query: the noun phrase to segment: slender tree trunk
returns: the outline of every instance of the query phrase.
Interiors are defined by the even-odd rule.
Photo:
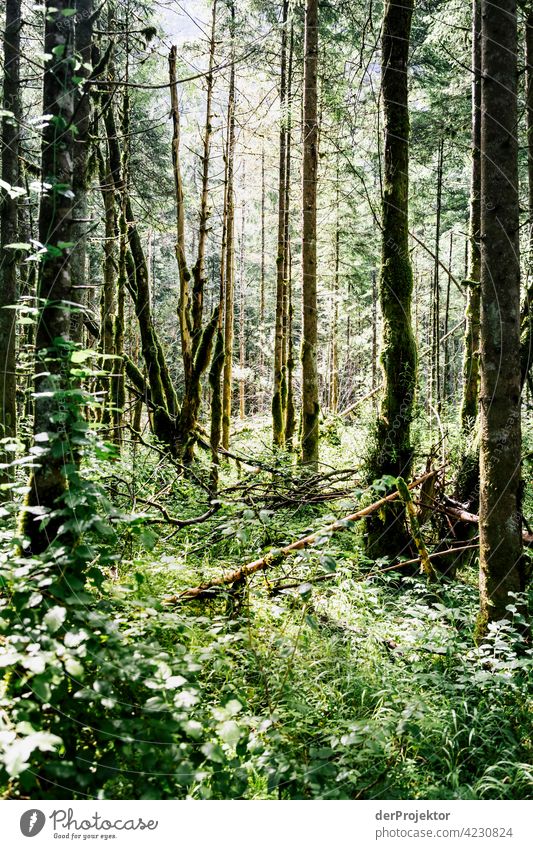
[[[377,374],[378,358],[377,347],[378,325],[378,317],[377,308],[378,304],[377,281],[377,275],[375,270],[373,268],[372,273],[372,354],[372,386],[371,386],[373,393],[377,388]]]
[[[41,163],[42,181],[52,187],[42,195],[39,218],[39,240],[48,249],[42,258],[38,291],[40,309],[36,332],[35,400],[34,433],[45,450],[39,456],[39,466],[32,473],[26,507],[21,524],[23,533],[29,538],[31,553],[37,554],[45,550],[56,537],[61,521],[59,517],[52,518],[45,527],[40,526],[44,511],[50,512],[67,489],[66,466],[78,462],[69,442],[69,425],[78,412],[67,401],[70,378],[69,351],[70,305],[72,301],[71,248],[65,246],[72,243],[73,191],[55,190],[54,185],[71,188],[73,184],[74,148],[73,118],[74,114],[74,57],[73,29],[61,26],[70,0],[54,0],[53,5],[47,1],[44,51],[47,57],[44,73],[42,114],[54,116],[54,120],[49,120],[43,132]],[[40,508],[36,517],[34,508]]]
[[[201,379],[210,361],[213,337],[217,326],[217,316],[213,316],[206,326],[202,327],[205,283],[205,251],[209,216],[208,199],[213,77],[216,25],[216,3],[213,4],[207,83],[206,114],[203,145],[198,246],[197,258],[192,271],[193,288],[190,292],[191,274],[187,266],[185,251],[185,216],[182,179],[179,157],[180,126],[176,76],[176,47],[172,48],[169,61],[171,92],[171,110],[173,121],[173,166],[175,183],[177,218],[177,237],[176,250],[180,281],[180,298],[178,310],[182,344],[182,354],[184,370],[184,391],[177,429],[177,437],[184,463],[192,462],[196,428],[201,402]]]
[[[15,437],[17,424],[16,393],[16,311],[11,308],[17,303],[17,270],[16,251],[5,246],[17,242],[18,230],[18,217],[17,200],[5,190],[0,190],[0,382],[0,438]],[[22,24],[20,0],[7,0],[3,48],[4,70],[2,107],[6,112],[2,119],[2,142],[1,171],[2,179],[10,186],[17,186],[19,179],[18,159],[21,112],[20,87],[20,32]],[[0,471],[0,482],[5,482],[10,477]],[[0,461],[5,461],[5,454],[0,451]],[[5,496],[0,490],[0,500]]]
[[[463,433],[469,435],[478,415],[480,324],[480,281],[481,269],[480,246],[481,210],[481,156],[480,152],[481,136],[481,0],[472,0],[472,124],[471,151],[472,159],[470,204],[469,265],[466,283],[467,289],[465,344],[463,367],[463,394],[461,408],[461,422]]]
[[[245,282],[245,231],[246,209],[246,183],[245,160],[243,160],[242,183],[241,216],[241,226],[239,250],[239,368],[240,372],[239,377],[239,416],[242,421],[245,417],[245,379],[244,375],[245,365],[245,298],[244,294]]]
[[[375,439],[368,461],[370,480],[387,475],[408,478],[411,472],[413,451],[410,432],[416,384],[416,345],[411,324],[411,304],[413,280],[409,249],[408,210],[409,168],[408,60],[413,0],[405,0],[402,4],[386,0],[384,12],[382,43],[382,91],[385,131],[385,152],[382,209],[382,263],[379,290],[382,318],[382,342],[381,361],[384,387],[376,426]],[[372,553],[398,553],[406,543],[403,507],[387,510],[384,517],[369,524],[368,546]]]
[[[88,194],[90,178],[89,165],[89,134],[92,112],[91,96],[89,87],[85,86],[76,95],[75,114],[76,132],[75,136],[73,189],[76,199],[73,221],[72,234],[74,245],[71,262],[74,301],[79,304],[79,310],[73,313],[71,319],[71,333],[73,341],[81,344],[85,308],[87,301],[87,236],[89,207],[88,202]],[[94,0],[76,0],[76,18],[65,18],[65,25],[75,26],[75,49],[80,62],[78,77],[87,78],[91,64]]]
[[[527,13],[525,38],[526,46],[526,105],[527,127],[528,167],[528,188],[529,234],[528,267],[526,294],[521,314],[521,381],[522,387],[526,384],[533,362],[533,8]]]
[[[192,337],[192,318],[190,300],[190,282],[191,276],[186,262],[185,229],[185,217],[183,187],[179,157],[180,137],[180,124],[176,69],[177,49],[174,45],[169,53],[169,70],[171,101],[171,112],[173,124],[172,156],[176,203],[176,244],[175,248],[179,274],[180,292],[178,311],[184,372],[185,388],[184,396],[188,396],[193,364]]]
[[[123,94],[122,119],[122,133],[123,137],[122,154],[122,171],[121,190],[119,194],[120,210],[118,225],[119,239],[117,289],[117,305],[114,329],[114,347],[116,359],[114,360],[112,386],[112,404],[113,438],[116,445],[120,446],[122,442],[122,420],[125,403],[124,344],[125,310],[127,279],[127,251],[128,247],[127,234],[126,200],[129,189],[130,123],[130,99],[128,89]]]
[[[332,295],[331,340],[331,359],[330,382],[330,409],[333,414],[336,414],[338,406],[339,377],[338,370],[338,303],[340,287],[340,215],[339,211],[340,201],[340,184],[339,161],[337,156],[336,181],[336,215],[335,232],[334,255],[334,277]]]
[[[209,383],[211,391],[211,427],[210,432],[211,462],[210,485],[214,494],[218,489],[219,451],[222,435],[223,404],[222,379],[225,358],[224,339],[224,311],[226,279],[227,233],[228,207],[228,176],[229,132],[228,132],[224,154],[224,179],[221,250],[220,257],[220,285],[217,318],[217,327],[214,351],[209,374]],[[231,104],[228,104],[228,120],[230,108]]]
[[[222,445],[227,451],[229,447],[232,398],[232,370],[234,327],[234,171],[235,149],[235,48],[234,43],[235,9],[233,0],[231,4],[231,21],[232,55],[230,75],[228,110],[228,146],[227,179],[227,214],[226,237],[224,335],[224,353],[222,411]]]
[[[453,340],[448,339],[449,327],[450,299],[451,281],[451,277],[449,273],[447,277],[444,324],[444,349],[443,378],[443,399],[446,403],[452,394],[452,383],[450,354],[450,346],[453,345]],[[448,262],[448,268],[451,273],[453,254],[453,230],[450,235]]]
[[[279,167],[278,196],[278,231],[276,265],[276,300],[274,354],[274,379],[272,400],[273,444],[281,448],[284,444],[285,417],[284,400],[285,388],[284,323],[286,296],[285,274],[286,268],[285,230],[286,181],[287,159],[287,111],[286,92],[287,32],[288,0],[284,0],[282,15],[281,50],[280,85],[279,97],[280,106]]]
[[[302,190],[303,212],[302,235],[303,314],[302,363],[302,406],[301,455],[302,463],[312,469],[318,468],[319,446],[319,411],[317,357],[318,331],[317,312],[317,261],[316,238],[317,210],[318,146],[317,82],[318,64],[318,0],[306,0],[305,11],[303,128],[303,185]]]
[[[478,634],[484,634],[488,622],[510,617],[506,606],[515,602],[508,594],[522,591],[522,540],[520,492],[521,447],[519,337],[520,299],[518,160],[517,131],[517,31],[516,0],[482,0],[481,151],[481,292],[480,491],[479,525],[480,535],[480,613],[478,621]]]
[[[439,280],[440,264],[440,244],[441,222],[442,192],[444,142],[442,138],[439,143],[437,173],[437,192],[435,238],[434,263],[433,281],[432,314],[433,319],[432,326],[432,400],[439,413],[441,409],[441,384],[440,361],[440,284]]]
[[[122,161],[114,112],[110,104],[105,112],[105,121],[110,169],[117,193],[123,198],[123,208],[127,231],[128,249],[126,253],[126,286],[134,304],[139,330],[142,354],[146,371],[146,380],[131,359],[125,358],[124,364],[126,373],[138,391],[147,397],[152,428],[157,435],[172,451],[176,451],[176,417],[179,412],[179,404],[160,341],[155,328],[151,304],[149,270],[148,265],[133,211],[130,195],[122,174]]]
[[[293,321],[294,311],[293,304],[292,281],[292,259],[291,242],[289,237],[287,243],[288,269],[288,314],[287,337],[287,389],[285,443],[288,451],[293,451],[293,443],[296,426],[296,411],[294,395],[294,379],[295,361],[294,354]]]
[[[293,299],[292,262],[290,232],[291,163],[292,153],[292,88],[294,45],[294,29],[291,23],[288,53],[287,85],[286,90],[286,124],[287,128],[286,137],[285,201],[284,252],[284,325],[283,329],[284,341],[284,381],[285,385],[284,398],[284,430],[285,446],[287,450],[291,451],[296,424],[296,413],[294,399],[294,366],[293,317]]]
[[[265,395],[263,386],[265,366],[264,347],[265,349],[265,332],[264,328],[265,320],[265,280],[266,276],[265,223],[265,152],[263,143],[261,154],[261,260],[260,281],[259,304],[259,370],[258,393],[258,408],[260,413],[263,413],[265,405]]]
[[[115,206],[115,188],[108,155],[100,160],[100,186],[102,194],[104,210],[104,240],[103,282],[101,299],[100,320],[100,348],[104,358],[102,362],[102,371],[106,373],[102,380],[102,388],[104,393],[102,413],[102,422],[108,426],[111,419],[111,391],[112,377],[115,364],[113,357],[115,353],[115,322],[117,302],[116,279],[117,272],[116,251],[117,229],[117,218]]]

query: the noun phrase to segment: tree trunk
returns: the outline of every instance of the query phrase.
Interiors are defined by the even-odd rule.
[[[74,49],[72,28],[60,26],[65,19],[64,10],[69,9],[69,0],[54,0],[53,6],[47,1],[44,51],[48,58],[45,65],[43,87],[43,114],[52,116],[43,131],[41,165],[42,180],[52,187],[42,195],[39,218],[39,241],[48,249],[42,257],[38,293],[40,311],[36,331],[35,401],[34,432],[44,450],[39,454],[39,466],[32,473],[26,507],[21,522],[22,532],[29,538],[31,553],[42,553],[55,538],[62,520],[58,517],[52,518],[44,528],[40,525],[43,513],[52,510],[67,488],[66,466],[78,462],[69,442],[69,426],[78,413],[77,407],[66,393],[70,389],[69,360],[70,304],[72,300],[71,252],[73,205],[73,193],[63,188],[73,186],[74,148],[73,118],[74,114]]]
[[[242,181],[241,214],[241,227],[239,249],[239,372],[239,417],[241,421],[245,419],[245,379],[244,375],[246,355],[245,348],[245,297],[244,293],[245,283],[245,247],[246,183],[245,160],[243,160]]]
[[[518,152],[516,133],[517,119],[517,31],[516,0],[482,0],[481,149],[481,373],[480,400],[480,612],[478,622],[478,635],[484,634],[488,622],[510,617],[506,607],[515,601],[509,594],[521,591],[522,541],[520,493],[521,441],[520,402],[521,390],[519,356],[520,280],[519,237]]]
[[[528,164],[528,181],[529,243],[527,270],[528,268],[526,294],[521,314],[521,381],[522,387],[526,384],[533,362],[533,9],[527,13],[525,38],[526,46],[526,101]]]
[[[303,178],[302,195],[303,211],[302,234],[303,314],[302,363],[302,403],[301,458],[303,464],[311,469],[318,469],[319,414],[317,356],[318,329],[317,320],[317,261],[316,238],[317,205],[318,148],[317,82],[318,62],[318,0],[306,0],[305,11],[303,129]]]
[[[450,302],[451,278],[449,273],[447,279],[445,304],[444,325],[444,334],[443,339],[444,343],[443,382],[443,401],[447,402],[450,398],[452,394],[451,363],[450,362],[450,344],[453,350],[453,342],[449,338],[449,324]],[[448,268],[451,273],[453,254],[453,230],[450,234],[448,261]]]
[[[288,451],[293,451],[293,442],[296,425],[296,411],[294,395],[294,373],[295,365],[293,331],[293,318],[294,312],[292,290],[292,261],[291,242],[289,237],[287,244],[288,266],[288,313],[287,336],[287,390],[286,413],[285,444]]]
[[[185,463],[192,462],[195,439],[195,433],[201,401],[201,378],[209,363],[213,338],[217,323],[215,315],[202,331],[202,325],[205,276],[205,250],[209,212],[208,207],[208,192],[211,125],[211,111],[216,22],[216,2],[213,6],[207,82],[207,95],[202,162],[202,181],[200,199],[199,234],[197,258],[192,272],[193,286],[192,294],[190,288],[191,274],[187,265],[185,250],[185,214],[182,179],[179,156],[180,126],[176,71],[176,47],[172,47],[169,58],[169,67],[173,129],[172,153],[176,200],[177,228],[176,254],[178,263],[180,286],[180,298],[178,308],[184,372],[184,391],[177,426],[178,449]]]
[[[332,294],[331,325],[330,343],[331,347],[330,377],[329,382],[330,385],[329,402],[330,409],[333,414],[337,414],[338,404],[339,375],[338,370],[338,306],[340,286],[340,219],[339,215],[340,195],[340,184],[339,161],[337,154],[336,179],[336,215],[334,249],[334,274]]]
[[[412,450],[410,432],[416,384],[416,345],[411,324],[411,304],[413,280],[409,249],[408,216],[409,162],[408,61],[413,0],[398,4],[392,0],[385,1],[382,42],[382,96],[384,112],[385,146],[382,209],[382,260],[379,293],[382,317],[382,342],[381,361],[384,388],[376,425],[375,440],[369,459],[370,480],[387,475],[409,477],[412,466]],[[398,553],[408,540],[404,527],[404,512],[402,508],[387,510],[382,520],[377,517],[369,526],[368,546],[371,553]]]
[[[117,219],[115,205],[115,186],[109,162],[109,155],[100,158],[100,170],[99,177],[104,209],[104,245],[103,282],[100,309],[100,349],[104,357],[102,363],[102,371],[106,373],[101,382],[104,394],[102,405],[102,422],[108,426],[111,420],[111,392],[112,378],[115,362],[112,358],[115,353],[115,324],[117,301],[116,280],[117,272],[116,251],[117,229]]]
[[[17,417],[16,400],[16,311],[11,308],[17,303],[17,273],[16,250],[4,247],[17,242],[18,228],[18,217],[17,200],[4,190],[0,190],[0,361],[1,365],[0,384],[0,438],[7,438],[16,436]],[[2,148],[1,169],[2,179],[9,185],[15,187],[19,180],[18,156],[21,113],[20,86],[20,47],[21,9],[20,0],[7,0],[3,48],[4,70],[2,107],[7,113],[2,119]],[[10,477],[0,471],[0,482],[5,482]],[[0,460],[5,462],[6,456],[1,451]]]
[[[287,127],[286,123],[287,111],[286,92],[287,32],[288,0],[283,1],[281,44],[280,85],[279,97],[280,105],[279,166],[278,193],[278,227],[276,269],[276,298],[274,356],[274,377],[272,401],[273,442],[276,447],[283,447],[284,443],[285,420],[284,397],[286,388],[284,384],[286,379],[284,349],[284,308],[286,300],[285,281],[286,258],[285,239],[286,172],[287,166]]]
[[[439,280],[440,262],[440,244],[441,222],[442,192],[443,168],[444,141],[442,138],[439,143],[437,173],[437,192],[434,261],[432,309],[432,387],[431,396],[436,409],[440,414],[441,408],[441,385],[440,362],[440,284]]]
[[[235,138],[235,49],[234,40],[235,18],[235,9],[233,0],[231,4],[231,24],[232,56],[230,74],[228,109],[228,150],[227,173],[227,212],[226,237],[224,335],[224,357],[222,399],[222,445],[227,451],[229,447],[232,398],[232,369],[234,326],[234,182]]]
[[[222,436],[223,402],[222,379],[225,358],[224,339],[224,313],[226,278],[227,235],[228,203],[228,170],[229,148],[229,131],[224,152],[224,180],[222,222],[222,233],[220,259],[220,279],[219,300],[217,312],[217,326],[214,353],[209,373],[209,383],[211,391],[211,426],[210,431],[211,463],[210,482],[211,490],[215,493],[218,487],[219,455],[219,449]],[[231,103],[228,103],[228,130]]]
[[[293,325],[292,260],[290,234],[290,203],[291,181],[292,109],[292,87],[294,44],[294,31],[291,23],[288,56],[287,87],[286,97],[287,107],[286,111],[287,115],[286,122],[287,128],[286,139],[285,200],[284,253],[284,330],[284,363],[285,381],[284,404],[285,410],[284,427],[285,447],[291,452],[296,423],[296,413],[294,401],[294,358]]]
[[[71,315],[71,335],[73,340],[81,345],[85,308],[87,301],[87,264],[88,194],[90,178],[89,165],[89,134],[92,112],[91,96],[89,87],[85,86],[76,94],[75,113],[76,132],[74,142],[74,165],[73,188],[76,199],[73,219],[72,236],[74,244],[71,259],[73,294],[75,302],[79,304],[79,310]],[[65,24],[75,26],[75,48],[80,66],[77,75],[87,79],[91,62],[94,0],[76,0],[76,18],[65,18]]]
[[[467,289],[465,344],[463,367],[463,395],[461,409],[461,424],[464,435],[470,434],[478,414],[480,324],[480,281],[481,269],[480,246],[481,210],[481,156],[480,152],[481,136],[481,0],[472,0],[472,121],[471,151],[472,159],[470,205],[469,264],[468,276],[466,281]]]
[[[265,152],[263,143],[261,155],[261,256],[260,279],[259,306],[259,375],[257,400],[259,413],[263,414],[265,403],[265,393],[263,387],[265,364],[264,347],[265,349],[265,334],[264,330],[265,316],[265,293],[266,261],[265,239],[266,235],[265,226],[265,197],[266,193],[265,184]]]

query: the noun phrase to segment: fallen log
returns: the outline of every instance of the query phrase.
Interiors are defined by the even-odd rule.
[[[270,591],[270,595],[276,595],[285,590],[299,587],[304,583],[312,584],[337,578],[339,573],[333,572],[323,575],[319,575],[315,577],[283,584],[273,585]],[[421,565],[421,557],[399,561],[392,565],[370,573],[364,573],[353,579],[362,582],[389,572],[397,570],[405,566],[416,565]],[[428,555],[429,560],[480,548],[477,544],[470,544],[465,546],[458,546],[442,551],[432,553]]]
[[[398,490],[382,498],[368,506],[292,543],[280,549],[273,550],[263,557],[234,570],[195,587],[189,588],[176,595],[165,599],[165,604],[173,604],[207,595],[212,588],[240,582],[256,572],[265,570],[279,563],[287,556],[293,552],[307,548],[315,542],[319,537],[346,529],[349,523],[365,518],[380,509],[384,504],[396,500],[400,495]],[[408,489],[414,489],[430,477],[438,473],[440,469],[427,472],[409,484]]]
[[[440,509],[447,515],[459,521],[472,524],[479,524],[479,516],[468,511],[458,502],[454,502],[451,498],[445,497],[444,505],[440,506]],[[533,546],[533,535],[524,530],[522,536],[524,545],[528,546]]]

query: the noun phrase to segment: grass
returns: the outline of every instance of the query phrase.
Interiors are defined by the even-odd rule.
[[[239,718],[252,729],[244,761],[248,777],[245,798],[421,798],[530,798],[532,789],[531,746],[531,652],[512,623],[497,626],[481,646],[475,647],[472,637],[477,609],[476,563],[464,570],[456,580],[431,589],[419,578],[392,572],[366,577],[378,570],[362,554],[359,528],[324,540],[322,548],[301,554],[266,574],[255,575],[239,598],[223,594],[213,601],[194,602],[164,615],[158,637],[171,651],[174,619],[185,629],[187,648],[205,654],[198,680],[202,701],[213,709],[235,699],[243,706]],[[318,508],[280,511],[259,519],[257,509],[228,503],[209,525],[199,526],[157,543],[149,556],[140,550],[121,565],[121,577],[112,592],[128,598],[133,607],[160,609],[161,598],[254,557],[268,545],[279,546],[349,510],[354,504],[345,500]],[[338,443],[326,449],[330,465],[360,462],[350,429],[342,427]],[[235,450],[255,457],[264,442],[263,430],[250,428],[240,434]],[[336,572],[326,581],[312,585],[313,578],[325,573],[324,562]],[[224,468],[225,487],[238,480],[234,467]],[[297,585],[273,595],[276,582]],[[192,503],[183,513],[195,513]]]

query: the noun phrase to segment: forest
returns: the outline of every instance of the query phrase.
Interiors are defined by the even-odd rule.
[[[0,252],[0,798],[7,799],[481,800],[533,798],[531,593],[533,513],[533,2],[517,0],[5,0],[2,11]]]

